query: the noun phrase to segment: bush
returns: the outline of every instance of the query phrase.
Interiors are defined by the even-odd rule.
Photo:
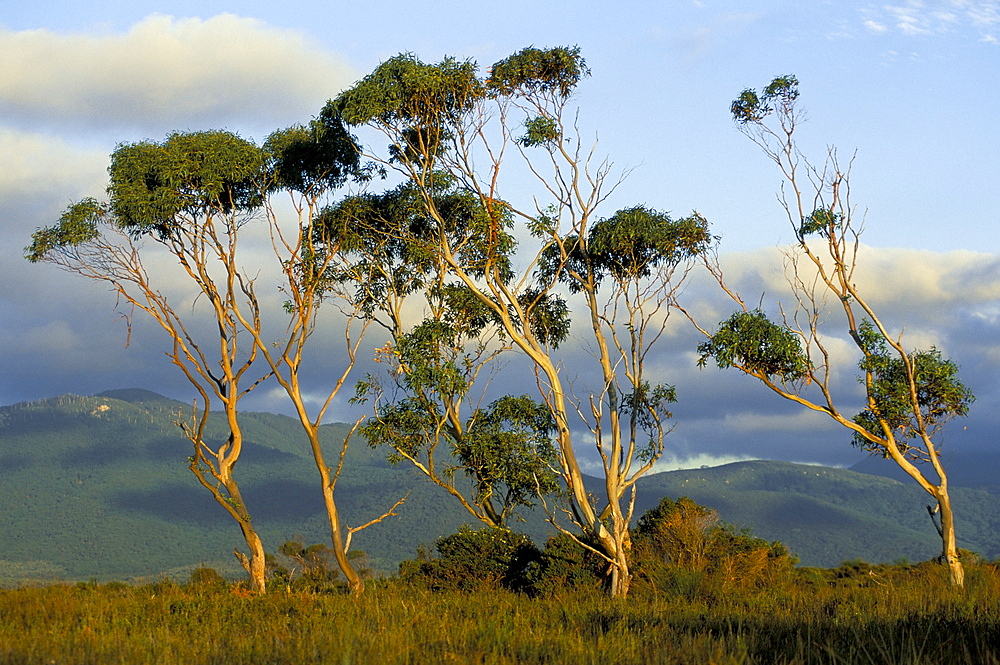
[[[432,558],[424,551],[418,550],[418,559],[405,561],[400,565],[400,577],[406,581],[426,585],[433,590],[459,590],[466,591],[502,588],[522,592],[528,585],[526,575],[529,565],[539,557],[539,550],[526,535],[506,529],[488,527],[476,530],[463,526],[458,532],[438,539],[435,544],[438,557]]]
[[[606,561],[566,534],[561,534],[548,540],[539,556],[529,569],[528,576],[531,592],[536,595],[550,596],[568,592],[595,590],[602,586],[607,566]]]
[[[279,548],[276,555],[266,555],[266,568],[270,585],[274,587],[310,591],[321,591],[339,589],[344,585],[340,580],[340,570],[334,551],[323,543],[307,545],[301,537],[284,542]],[[367,565],[365,552],[357,550],[348,552],[348,558],[351,559],[359,575],[365,578],[371,577],[372,571]]]
[[[228,585],[224,577],[217,572],[214,568],[208,567],[201,567],[191,570],[188,586],[199,589],[222,588]]]
[[[749,589],[780,586],[792,581],[795,560],[781,543],[771,543],[719,521],[716,511],[699,505],[686,496],[675,500],[666,498],[640,518],[633,533],[633,569],[636,588],[656,592],[674,592],[690,598],[702,593],[710,595],[734,589]]]

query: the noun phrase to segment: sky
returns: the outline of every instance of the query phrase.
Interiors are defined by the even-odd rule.
[[[28,265],[22,254],[34,229],[54,223],[65,206],[85,196],[103,196],[109,155],[119,143],[164,138],[169,132],[222,128],[259,141],[276,129],[309,120],[332,97],[391,56],[408,51],[429,62],[450,55],[486,66],[526,46],[578,45],[592,72],[576,93],[582,125],[599,137],[599,150],[627,177],[609,202],[607,212],[639,203],[680,215],[700,211],[721,238],[721,259],[744,293],[769,304],[788,299],[779,249],[791,236],[777,198],[779,172],[731,123],[728,105],[745,87],[760,88],[777,75],[797,75],[808,120],[800,129],[801,146],[817,160],[833,145],[842,157],[853,155],[852,197],[866,221],[859,277],[869,298],[912,347],[936,346],[960,365],[964,381],[978,396],[970,415],[945,433],[948,449],[971,450],[992,445],[1000,419],[1000,235],[997,231],[1000,85],[1000,3],[968,0],[802,2],[798,0],[631,2],[548,1],[466,2],[258,2],[178,1],[52,2],[41,0],[0,10],[0,342],[0,404],[129,387],[145,388],[189,402],[192,391],[164,356],[165,338],[137,316],[130,336],[108,289],[47,265]],[[844,430],[786,403],[737,373],[695,368],[697,333],[677,320],[651,363],[660,378],[677,386],[679,399],[663,469],[756,458],[848,465],[863,459]],[[704,279],[695,279],[685,292],[709,325],[726,317],[729,307]],[[338,359],[331,336],[312,361],[318,390]],[[249,408],[288,412],[275,391],[265,386],[246,403]],[[838,382],[848,404],[859,392],[847,355]],[[334,418],[352,414],[342,399],[335,405]]]

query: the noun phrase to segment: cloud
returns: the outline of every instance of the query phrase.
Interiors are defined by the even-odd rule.
[[[159,132],[171,129],[195,128],[205,123],[277,122],[303,121],[316,112],[323,101],[351,82],[353,77],[347,66],[309,41],[301,33],[274,28],[258,20],[224,14],[205,20],[152,14],[123,34],[64,34],[42,29],[16,32],[0,28],[0,113],[22,126],[81,126],[120,130],[124,128]]]
[[[863,25],[870,32],[877,34],[896,32],[909,37],[951,33],[962,36],[970,32],[980,32],[980,42],[997,43],[996,38],[987,31],[1000,23],[1000,3],[990,0],[936,0],[928,2],[920,0],[909,0],[901,4],[890,4],[870,5],[862,9]]]
[[[4,155],[4,168],[0,170],[0,208],[4,211],[7,222],[4,227],[7,233],[13,228],[20,232],[24,231],[25,214],[14,214],[13,207],[23,211],[33,207],[51,211],[81,196],[100,194],[106,184],[108,156],[104,151],[77,149],[61,138],[43,134],[21,132],[0,128],[0,154]]]

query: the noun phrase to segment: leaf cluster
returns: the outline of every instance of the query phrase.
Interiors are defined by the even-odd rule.
[[[470,109],[475,102],[484,95],[484,86],[477,76],[475,63],[469,60],[461,61],[449,56],[436,64],[426,64],[410,53],[403,53],[383,62],[369,75],[328,103],[323,113],[340,117],[349,125],[360,125],[375,121],[387,124],[403,123],[417,127],[441,127],[445,120],[453,120]]]
[[[550,410],[525,395],[517,396],[507,395],[491,403],[484,409],[477,409],[470,418],[466,434],[454,444],[454,454],[475,482],[477,499],[481,501],[498,495],[504,506],[531,506],[533,496],[555,493],[559,488],[556,475],[552,470],[557,461],[557,453],[553,439],[556,428]]]
[[[98,227],[106,219],[108,212],[107,206],[92,198],[86,198],[68,207],[61,216],[57,224],[53,226],[36,230],[33,234],[31,244],[24,249],[26,259],[33,263],[42,261],[53,252],[72,248],[96,239],[100,234]]]
[[[572,292],[581,291],[584,284],[591,280],[598,285],[610,276],[617,284],[633,283],[648,277],[655,271],[662,268],[671,268],[708,250],[717,238],[710,234],[707,220],[697,212],[686,218],[675,220],[667,214],[640,205],[620,210],[610,217],[594,223],[585,239],[575,235],[568,236],[561,244],[553,243],[547,247],[540,260],[537,277],[546,282],[555,278],[568,283]]]
[[[119,145],[111,156],[109,193],[111,210],[119,226],[137,236],[154,233],[163,238],[172,236],[181,216],[197,217],[215,213],[239,213],[254,210],[262,204],[262,187],[268,154],[253,143],[227,131],[213,130],[209,131],[171,134],[163,143],[148,141]]]
[[[798,80],[794,75],[787,75],[774,78],[759,95],[754,89],[745,89],[736,100],[731,103],[730,110],[735,121],[742,125],[760,123],[777,108],[789,109],[799,95]]]
[[[755,376],[771,378],[776,377],[783,382],[794,381],[807,377],[812,369],[812,365],[802,346],[800,337],[788,328],[771,321],[763,311],[758,309],[751,311],[738,311],[721,323],[719,328],[708,341],[698,344],[698,366],[704,368],[709,358],[714,358],[719,368],[738,367]]]
[[[905,359],[889,349],[885,339],[870,321],[865,320],[858,328],[858,336],[862,343],[864,355],[858,366],[864,374],[862,380],[868,387],[869,407],[854,417],[854,421],[879,439],[884,438],[883,427],[894,431],[899,446],[906,450],[905,441],[933,432],[954,416],[965,416],[975,396],[958,378],[958,366],[952,361],[943,357],[937,348],[911,352]],[[854,444],[864,449],[884,452],[881,447],[860,434],[854,434]],[[911,393],[911,382],[916,391]]]
[[[424,557],[420,559],[402,562],[399,575],[404,581],[425,585],[436,591],[460,591],[508,589],[515,591],[524,590],[528,584],[526,574],[530,566],[539,556],[538,549],[526,535],[503,528],[487,527],[477,531],[465,526],[455,533],[439,538],[435,543],[437,558]]]
[[[553,93],[561,97],[567,97],[572,93],[579,82],[590,73],[578,46],[540,49],[535,47],[528,47],[492,65],[489,76],[485,83],[486,87],[494,94],[508,96],[519,94]]]
[[[648,382],[642,382],[632,391],[624,395],[621,400],[620,409],[622,416],[632,422],[636,428],[645,432],[649,437],[649,443],[638,451],[637,455],[641,461],[648,461],[658,454],[663,428],[663,421],[673,417],[667,406],[677,402],[677,394],[674,386],[663,384],[652,385]]]
[[[354,136],[350,134],[342,120],[326,111],[306,125],[296,125],[272,133],[266,140],[263,147],[269,161],[270,176],[269,191],[284,189],[305,193],[331,189],[341,186],[351,177],[364,180],[365,172],[361,167],[360,158],[361,147]]]
[[[461,469],[473,481],[476,502],[482,505],[499,500],[498,518],[504,519],[516,506],[530,506],[537,492],[550,493],[558,489],[555,473],[551,469],[557,459],[552,437],[555,427],[549,409],[525,396],[505,396],[482,408],[476,408],[463,422],[456,422],[456,408],[465,398],[477,373],[476,357],[464,350],[464,339],[487,323],[490,312],[484,309],[479,319],[462,321],[468,328],[461,330],[448,320],[428,319],[409,333],[398,337],[393,353],[398,364],[396,380],[405,392],[406,398],[378,407],[376,416],[360,429],[371,446],[387,445],[394,451],[388,458],[393,462],[432,454],[439,443],[444,442],[454,464],[449,473]],[[375,379],[359,383],[359,395],[364,396],[375,390]]]
[[[828,208],[818,208],[812,212],[809,216],[803,218],[796,234],[800,241],[810,235],[817,234],[828,239],[834,236],[844,225],[844,218],[843,213],[836,213],[832,210]]]

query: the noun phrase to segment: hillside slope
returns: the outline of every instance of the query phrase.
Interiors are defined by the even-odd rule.
[[[234,574],[239,570],[231,550],[242,545],[238,527],[186,469],[190,446],[173,422],[190,407],[147,391],[121,390],[91,397],[65,396],[0,408],[0,566],[0,583],[37,579],[128,579],[169,574],[184,576],[193,567],[206,564]],[[927,503],[917,488],[888,479],[842,470],[774,462],[745,462],[721,467],[661,473],[642,480],[639,486],[636,517],[665,496],[686,496],[717,509],[725,521],[751,528],[758,536],[783,542],[808,565],[833,565],[849,557],[880,561],[927,559],[937,554],[936,536],[923,507]],[[349,525],[365,523],[409,493],[397,516],[355,535],[355,548],[365,550],[375,568],[391,572],[418,547],[454,530],[468,518],[453,499],[405,466],[394,467],[360,441],[354,441],[336,494]],[[329,542],[315,468],[296,420],[273,414],[249,413],[242,415],[247,441],[237,472],[253,517],[269,552],[295,536],[310,542]],[[995,558],[1000,552],[1000,497],[979,490],[956,488],[955,499],[961,545]],[[519,526],[540,541],[550,529],[538,513]],[[343,424],[323,427],[324,442],[334,451],[348,430]],[[225,434],[221,418],[212,422],[214,438]]]

